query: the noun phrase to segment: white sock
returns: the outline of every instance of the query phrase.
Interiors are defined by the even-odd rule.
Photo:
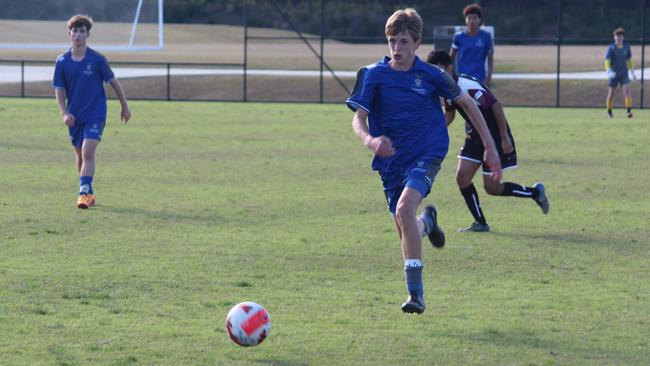
[[[421,260],[417,259],[406,259],[405,262],[405,267],[422,267],[422,263]]]
[[[427,234],[426,231],[426,226],[423,220],[419,215],[416,219],[416,223],[417,225],[418,231],[421,237],[423,237]]]

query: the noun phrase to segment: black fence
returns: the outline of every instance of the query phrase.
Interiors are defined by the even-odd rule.
[[[438,2],[412,1],[407,4],[393,1],[370,1],[348,2],[317,0],[310,1],[230,1],[229,18],[220,13],[219,24],[215,25],[214,41],[197,43],[195,52],[173,50],[183,42],[168,41],[164,50],[153,56],[151,52],[107,53],[117,76],[132,99],[336,103],[344,101],[353,85],[356,68],[379,60],[387,51],[383,29],[385,21],[394,10],[408,6],[416,8],[424,18],[425,30],[419,54],[422,58],[434,47],[448,49],[452,36],[439,31],[463,25],[462,8],[468,4],[455,1]],[[632,45],[633,61],[638,79],[630,83],[635,108],[648,105],[648,95],[644,92],[647,28],[647,0],[594,1],[558,0],[544,2],[528,0],[506,1],[480,1],[486,24],[494,27],[495,71],[491,88],[505,105],[569,107],[602,107],[608,90],[603,60],[607,47],[613,41],[611,31],[620,26],[627,28],[626,41]],[[0,96],[52,97],[51,76],[54,57],[21,58],[2,48],[0,57],[0,84]],[[167,34],[194,25],[166,24]],[[213,22],[207,15],[205,19],[192,19],[196,21]],[[618,96],[615,103],[622,106],[622,97]],[[231,39],[223,43],[224,31]]]

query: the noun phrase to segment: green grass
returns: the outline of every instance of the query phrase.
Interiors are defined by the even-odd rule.
[[[515,365],[646,365],[650,363],[650,254],[648,220],[650,208],[647,192],[650,149],[649,112],[638,110],[634,120],[605,118],[603,109],[507,109],[519,151],[520,168],[506,175],[508,180],[530,184],[538,178],[546,182],[552,212],[544,217],[533,201],[480,195],[493,231],[487,234],[459,234],[454,230],[472,221],[454,182],[455,152],[462,142],[462,123],[453,123],[451,151],[427,200],[439,206],[441,224],[447,231],[447,247],[440,251],[426,247],[424,272],[428,309],[422,316],[405,316],[398,308],[406,297],[400,250],[376,174],[369,170],[370,154],[350,131],[351,113],[342,105],[132,102],[133,120],[125,127],[118,122],[118,104],[110,102],[108,125],[99,151],[95,184],[99,205],[87,211],[74,208],[78,182],[65,127],[58,117],[54,100],[0,99],[0,363],[4,365]],[[223,323],[230,306],[247,299],[266,305],[273,322],[270,338],[257,348],[240,348],[228,339]]]

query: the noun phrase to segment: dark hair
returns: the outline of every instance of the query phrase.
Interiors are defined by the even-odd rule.
[[[452,64],[452,59],[447,51],[441,49],[437,49],[430,52],[427,57],[426,62],[434,65],[442,65],[444,68]]]
[[[625,35],[625,32],[624,28],[620,27],[618,28],[613,31],[613,35],[618,35],[620,34]]]
[[[88,31],[92,28],[93,22],[92,18],[88,15],[78,14],[73,16],[68,20],[67,25],[68,29],[71,30],[74,28],[77,28],[85,26],[87,31]]]
[[[463,14],[465,18],[466,17],[470,14],[475,14],[480,18],[482,19],[482,9],[480,5],[476,4],[469,4],[471,5],[467,5],[463,10]]]

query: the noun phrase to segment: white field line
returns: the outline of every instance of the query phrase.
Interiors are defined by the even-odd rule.
[[[195,68],[185,66],[181,67],[171,67],[170,76],[189,76],[210,75],[233,76],[243,75],[243,69],[221,69]],[[142,77],[154,77],[167,76],[166,66],[145,68],[141,67],[118,67],[112,69],[119,79]],[[257,76],[309,77],[320,77],[320,70],[285,70],[263,69],[248,69],[246,75]],[[24,72],[25,82],[34,82],[51,81],[55,66],[32,66],[26,65]],[[553,80],[557,77],[556,73],[495,73],[492,78],[497,79],[542,80]],[[21,65],[0,65],[0,83],[21,83]],[[560,80],[607,80],[606,71],[600,72],[574,72],[560,73]],[[356,76],[356,71],[335,71],[337,76],[343,78],[352,78]],[[323,76],[327,78],[333,77],[330,72],[324,71]],[[640,76],[640,70],[636,70],[637,76]],[[650,72],[650,68],[646,68],[645,73]]]

